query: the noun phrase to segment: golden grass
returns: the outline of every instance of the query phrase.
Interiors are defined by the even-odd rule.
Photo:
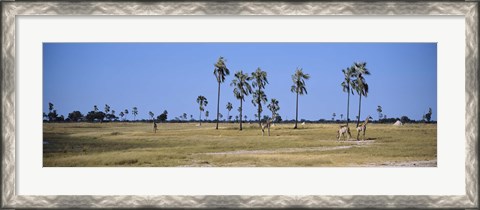
[[[263,136],[258,124],[244,124],[244,131],[238,131],[238,124],[228,123],[221,123],[219,130],[215,130],[215,123],[202,123],[202,127],[194,123],[165,123],[159,124],[157,133],[153,133],[153,127],[151,123],[121,123],[44,123],[43,127],[44,140],[43,165],[47,167],[55,166],[151,166],[160,167],[183,166],[191,167],[204,166],[222,167],[227,166],[245,167],[256,166],[262,167],[267,166],[283,167],[326,166],[332,167],[345,166],[374,166],[386,163],[399,163],[416,161],[437,160],[437,124],[412,124],[399,127],[385,124],[369,124],[365,142],[349,141],[336,141],[337,124],[307,124],[297,129],[292,129],[294,124],[277,124],[271,130],[271,136]],[[353,139],[357,136],[352,123],[351,127]]]

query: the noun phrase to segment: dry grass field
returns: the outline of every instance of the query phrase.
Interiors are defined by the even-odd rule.
[[[43,123],[43,167],[50,167],[224,167],[344,167],[367,166],[394,167],[437,166],[437,124],[409,124],[397,127],[389,124],[369,124],[365,141],[336,141],[336,131],[339,124],[313,124],[299,125],[299,129],[292,129],[294,124],[276,124],[271,130],[271,136],[263,136],[258,124],[244,124],[244,130],[239,132],[237,123],[221,123],[219,130],[215,130],[215,124],[203,123],[201,127],[194,123],[159,123],[157,133],[153,133],[152,123],[129,123],[118,122],[114,123]],[[352,137],[356,138],[355,125],[351,123]]]

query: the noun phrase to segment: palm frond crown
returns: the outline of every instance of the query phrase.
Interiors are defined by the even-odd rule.
[[[266,95],[264,91],[262,90],[256,90],[253,92],[253,96],[252,103],[255,107],[256,106],[258,105],[261,110],[261,103],[263,103],[265,104],[268,100]]]
[[[308,94],[306,87],[305,80],[307,80],[311,77],[310,76],[309,74],[305,74],[301,68],[297,68],[295,72],[292,76],[292,80],[293,84],[291,87],[291,92],[297,93],[301,95],[306,94]]]
[[[202,111],[204,111],[204,107],[208,105],[208,102],[205,96],[200,95],[200,96],[197,97],[197,103],[201,106],[198,108]]]
[[[234,89],[233,91],[236,98],[241,100],[244,101],[245,96],[250,94],[251,92],[252,94],[252,88],[249,82],[252,79],[247,75],[249,74],[244,74],[242,70],[236,72],[234,77],[230,85],[235,88]]]
[[[226,61],[223,57],[219,57],[218,61],[214,65],[214,72],[213,72],[216,77],[216,78],[219,83],[223,83],[225,80],[225,76],[229,75],[230,73],[229,69],[226,66],[225,61]]]
[[[252,83],[253,88],[259,87],[259,89],[264,89],[266,84],[268,84],[269,83],[267,79],[267,72],[263,71],[258,67],[255,72],[253,72],[251,77],[252,77],[253,80]]]

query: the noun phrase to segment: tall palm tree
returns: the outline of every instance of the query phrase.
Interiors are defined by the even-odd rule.
[[[355,70],[355,74],[354,75],[355,79],[353,80],[354,88],[359,96],[359,109],[357,121],[357,128],[358,126],[360,121],[361,115],[361,102],[362,96],[368,97],[367,96],[369,91],[369,87],[363,75],[370,75],[369,71],[366,67],[366,62],[355,62],[354,65]]]
[[[292,80],[293,84],[291,87],[291,92],[296,93],[296,113],[295,124],[294,129],[297,129],[298,115],[298,96],[300,95],[307,94],[305,80],[308,80],[310,77],[310,75],[304,73],[302,68],[297,68],[295,72],[292,76]]]
[[[250,95],[248,94],[252,93],[252,88],[249,82],[252,79],[247,75],[249,74],[244,74],[242,70],[235,72],[235,77],[232,81],[231,84],[234,88],[233,92],[235,97],[240,100],[240,105],[239,109],[240,115],[240,130],[242,130],[242,113],[243,101],[245,100],[245,96]]]
[[[269,101],[271,102],[267,105],[267,107],[272,113],[271,117],[273,121],[275,121],[277,113],[280,109],[279,102],[277,99],[273,98]]]
[[[125,118],[126,120],[127,116],[125,116],[129,114],[129,113],[128,109],[126,109],[124,110]]]
[[[255,88],[259,88],[253,92],[253,97],[252,102],[254,106],[257,106],[257,115],[259,124],[261,127],[261,112],[263,111],[262,106],[262,102],[264,105],[267,101],[267,98],[265,92],[261,89],[265,89],[266,84],[268,84],[267,76],[267,72],[263,71],[258,67],[255,72],[254,71],[251,75],[252,80],[252,87]]]
[[[201,125],[201,116],[202,110],[203,112],[206,105],[207,107],[208,102],[206,97],[201,95],[197,97],[197,102],[199,105],[200,114],[199,117],[200,127]]]
[[[230,119],[230,114],[229,113],[233,108],[233,106],[229,101],[226,106],[226,108],[228,111],[228,119]]]
[[[136,118],[136,115],[138,115],[138,108],[137,107],[133,107],[132,109],[132,113],[134,116],[134,122]]]
[[[218,131],[219,117],[219,113],[220,93],[220,84],[224,82],[225,80],[225,76],[229,75],[230,73],[229,69],[226,67],[225,60],[223,57],[219,57],[218,61],[214,65],[214,72],[213,72],[217,80],[218,84],[218,89],[217,108],[217,113],[216,128]]]
[[[355,71],[355,70],[354,66],[348,68],[345,70],[344,68],[342,71],[344,75],[344,80],[341,84],[342,87],[344,92],[347,92],[348,97],[347,100],[347,127],[349,123],[349,109],[350,93],[354,94],[353,87],[352,89],[353,82],[352,77],[354,77]]]

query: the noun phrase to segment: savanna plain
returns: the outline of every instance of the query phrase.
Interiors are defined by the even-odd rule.
[[[414,123],[401,126],[375,123],[369,124],[364,140],[356,140],[357,133],[352,124],[352,138],[348,140],[336,139],[339,124],[315,123],[299,125],[298,129],[292,129],[294,124],[284,123],[277,123],[271,127],[270,136],[266,132],[264,136],[257,123],[245,123],[242,131],[238,131],[238,123],[221,123],[217,131],[214,123],[204,123],[200,126],[196,123],[159,123],[157,133],[154,132],[152,123],[132,122],[80,123],[43,123],[43,167],[50,167],[435,167],[437,163],[437,124]]]

